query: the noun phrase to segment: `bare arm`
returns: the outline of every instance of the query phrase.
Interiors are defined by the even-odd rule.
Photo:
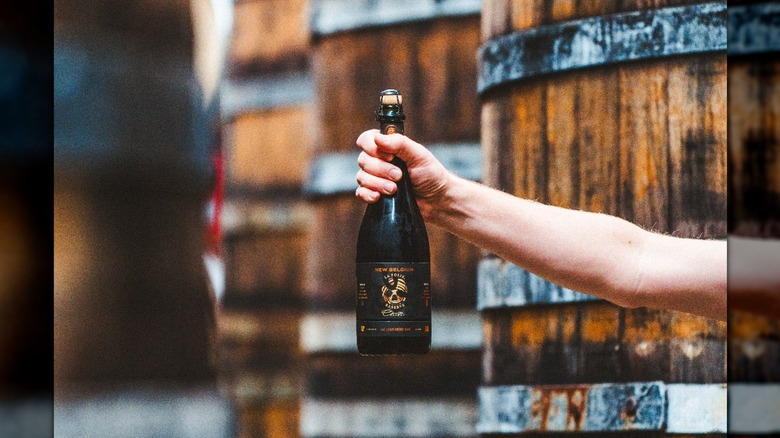
[[[393,166],[387,163],[390,154],[396,154],[406,162],[418,197],[418,203],[426,220],[519,266],[564,287],[598,296],[625,307],[646,307],[672,309],[724,320],[726,316],[726,242],[676,238],[646,231],[624,220],[607,215],[560,208],[522,199],[452,175],[422,146],[401,135],[383,136],[368,130],[357,141],[364,152],[359,160],[362,169],[357,178],[360,185],[356,195],[368,202],[374,202],[380,193],[393,193],[392,181],[397,180],[391,173]]]

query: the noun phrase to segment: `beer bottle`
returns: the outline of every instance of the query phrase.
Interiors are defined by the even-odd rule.
[[[431,335],[430,255],[426,228],[417,204],[406,164],[396,156],[391,162],[402,170],[403,175],[397,184],[397,191],[391,195],[381,195],[378,202],[367,205],[359,231],[356,255],[357,294],[356,307],[356,327],[358,352],[363,355],[385,355],[424,354],[429,350]],[[375,114],[383,134],[404,133],[404,117],[401,94],[396,90],[391,89],[381,92],[379,106]]]

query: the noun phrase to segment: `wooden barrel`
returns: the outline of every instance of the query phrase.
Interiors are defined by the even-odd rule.
[[[312,28],[315,44],[312,64],[317,96],[319,137],[306,188],[315,212],[307,258],[304,284],[307,312],[301,324],[301,346],[307,356],[300,426],[304,437],[411,436],[474,436],[481,336],[478,315],[474,308],[478,249],[439,229],[428,226],[431,254],[433,309],[433,336],[431,353],[418,357],[361,357],[357,354],[355,332],[355,254],[358,229],[366,207],[355,195],[358,151],[354,141],[362,131],[378,126],[373,116],[379,92],[391,87],[403,92],[407,135],[432,147],[436,155],[468,178],[481,179],[475,55],[479,37],[479,1],[425,1],[321,1],[313,3]]]
[[[302,281],[312,211],[301,193],[313,143],[313,83],[309,72],[310,50],[306,0],[248,0],[235,3],[234,24],[227,66],[228,77],[221,93],[225,172],[225,202],[222,221],[225,288],[218,325],[219,377],[237,405],[238,437],[297,437],[298,401],[301,392],[302,360],[298,350],[298,328],[303,304]]]
[[[777,37],[779,6],[771,2],[729,2],[729,81],[729,234],[757,241],[777,241],[780,237],[780,162],[780,127],[775,121],[780,115],[776,102],[780,99],[780,63],[777,56],[780,51],[780,41]],[[766,295],[757,298],[747,295],[751,291],[731,290],[729,316],[729,392],[730,398],[729,427],[731,432],[747,436],[760,436],[780,432],[780,423],[773,412],[780,403],[780,327],[776,315],[752,313],[740,308],[773,308],[766,300],[780,301],[780,290],[774,299]],[[764,260],[763,269],[773,270],[780,259],[779,253],[774,259]],[[731,258],[730,269],[737,269],[745,264]]]
[[[773,20],[778,8],[770,3],[747,6],[735,6],[736,10],[730,12],[729,77],[729,226],[732,233],[750,236],[780,238],[780,147],[778,143],[780,128],[775,121],[779,111],[775,103],[780,92],[780,64],[777,59],[777,38],[772,39],[771,32],[776,32],[777,25]]]
[[[617,215],[650,230],[683,237],[726,238],[726,2],[664,1],[609,1],[579,2],[558,0],[517,2],[494,0],[485,2],[482,18],[482,45],[479,50],[479,89],[482,99],[482,144],[487,162],[486,182],[518,196],[563,207]],[[726,434],[726,324],[686,314],[641,308],[629,310],[559,286],[490,255],[480,262],[478,296],[484,331],[483,369],[478,430],[485,435],[547,434],[582,432],[648,436]]]
[[[55,381],[60,389],[85,382],[110,386],[139,380],[156,381],[164,380],[183,385],[215,383],[210,340],[215,316],[203,269],[203,209],[212,177],[207,152],[212,138],[208,130],[215,113],[200,94],[193,93],[193,85],[198,83],[193,68],[193,31],[189,2],[179,1],[156,5],[133,1],[120,7],[104,2],[84,1],[55,3],[55,134],[54,259]]]
[[[212,35],[203,29],[216,25],[210,1],[177,1],[155,4],[143,1],[126,2],[121,5],[103,1],[85,0],[72,2],[55,2],[54,117],[54,329],[55,434],[65,436],[233,436],[231,405],[217,388],[214,359],[215,308],[204,266],[204,211],[215,174],[208,155],[216,140],[217,89],[221,76],[216,48],[202,50]]]

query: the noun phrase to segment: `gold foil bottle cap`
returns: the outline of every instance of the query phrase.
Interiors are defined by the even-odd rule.
[[[380,96],[380,104],[385,105],[402,105],[402,96],[397,90],[393,89],[389,89],[382,92]]]

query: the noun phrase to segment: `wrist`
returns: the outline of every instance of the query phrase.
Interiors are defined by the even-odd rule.
[[[444,175],[439,189],[433,194],[420,199],[420,209],[424,219],[428,223],[440,226],[445,222],[448,215],[453,211],[453,207],[456,201],[454,194],[458,191],[457,186],[462,182],[461,178],[447,171]]]

